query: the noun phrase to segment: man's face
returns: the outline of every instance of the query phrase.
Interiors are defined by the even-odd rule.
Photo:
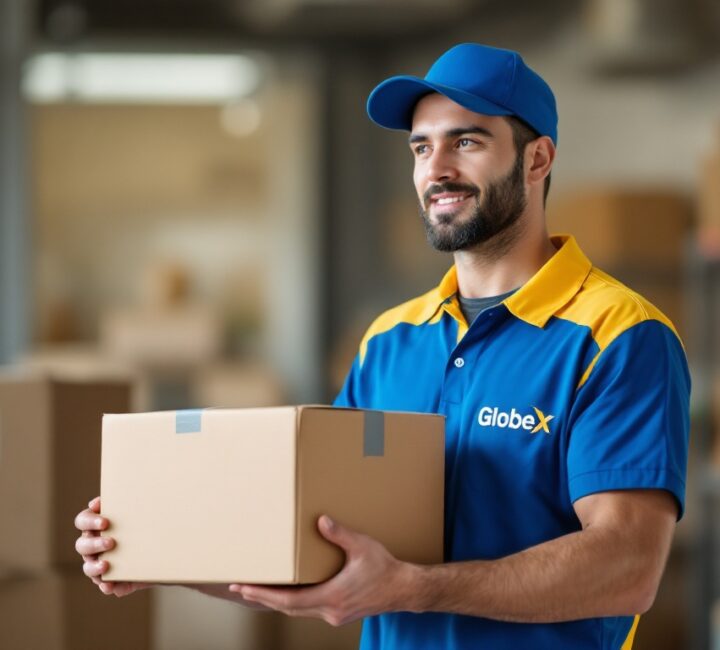
[[[518,222],[526,207],[526,192],[524,182],[523,156],[516,154],[510,125],[503,117],[482,115],[468,110],[439,94],[431,94],[420,100],[414,111],[410,144],[414,159],[414,182],[420,202],[420,209],[430,243],[438,250],[450,252],[472,248],[489,241]]]

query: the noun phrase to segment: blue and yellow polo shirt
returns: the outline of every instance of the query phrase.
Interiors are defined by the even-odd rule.
[[[676,497],[679,517],[683,513],[688,441],[690,378],[682,345],[671,322],[652,304],[591,264],[571,236],[553,237],[557,252],[525,285],[499,305],[481,313],[469,328],[460,310],[454,266],[434,290],[382,314],[368,330],[344,386],[334,403],[338,406],[437,413],[446,415],[445,561],[499,558],[582,528],[573,508],[574,500],[601,491],[646,488],[666,489]],[[391,613],[364,620],[361,649],[416,650],[420,648],[516,650],[522,648],[625,650],[631,647],[638,616],[599,618],[552,624],[516,624],[462,615]]]

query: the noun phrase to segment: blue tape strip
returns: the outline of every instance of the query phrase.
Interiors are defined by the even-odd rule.
[[[363,452],[364,456],[384,456],[384,444],[385,432],[384,413],[380,411],[364,411],[364,429]]]
[[[176,411],[176,434],[193,433],[200,433],[202,430],[202,415],[203,409],[189,409]]]

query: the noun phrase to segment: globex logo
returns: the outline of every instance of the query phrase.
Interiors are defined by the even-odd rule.
[[[528,431],[532,434],[539,432],[541,430],[548,434],[551,433],[548,424],[556,416],[550,415],[545,415],[541,410],[536,407],[532,407],[536,415],[529,414],[521,415],[516,409],[512,408],[510,412],[501,411],[496,407],[491,407],[485,406],[480,409],[478,416],[478,422],[480,426],[516,429],[523,429]]]

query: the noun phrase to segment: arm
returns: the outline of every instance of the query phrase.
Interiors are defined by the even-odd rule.
[[[320,530],[326,538],[342,547],[346,553],[346,564],[338,575],[321,585],[300,589],[269,588],[235,584],[230,588],[247,599],[292,615],[322,618],[333,625],[348,623],[361,617],[390,611],[447,612],[520,622],[552,622],[599,616],[630,615],[645,612],[653,602],[668,554],[677,515],[677,506],[671,494],[658,490],[601,492],[578,500],[575,509],[582,524],[582,530],[535,546],[513,555],[493,561],[476,561],[429,566],[414,565],[398,561],[378,542],[321,518]]]
[[[418,569],[415,574],[416,596],[414,604],[416,611],[442,611],[480,616],[516,622],[554,622],[593,617],[631,615],[645,612],[652,605],[668,555],[676,520],[677,507],[671,494],[660,491],[620,491],[591,495],[577,501],[575,507],[583,529],[495,561],[458,563]]]

